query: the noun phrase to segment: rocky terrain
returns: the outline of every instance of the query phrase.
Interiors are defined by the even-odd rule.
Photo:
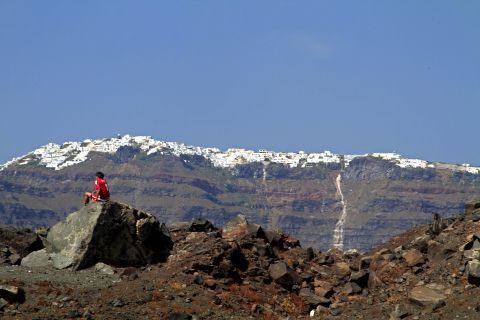
[[[464,205],[477,191],[480,184],[479,169],[463,165],[451,165],[403,158],[396,154],[338,155],[329,152],[317,153],[285,153],[262,150],[258,152],[241,149],[220,150],[213,148],[192,147],[181,144],[157,141],[147,137],[125,137],[65,143],[61,145],[49,144],[0,167],[0,223],[36,228],[49,226],[65,218],[67,214],[80,209],[83,191],[91,191],[94,173],[99,170],[105,172],[114,199],[151,213],[168,224],[202,217],[221,227],[238,214],[243,214],[251,221],[272,230],[282,230],[299,239],[304,245],[325,251],[333,247],[366,251],[400,232],[420,223],[428,223],[436,212],[443,217],[450,217],[462,211]]]
[[[341,251],[334,249],[324,252],[301,247],[298,240],[279,231],[270,231],[250,222],[243,215],[237,216],[220,229],[203,219],[170,225],[167,236],[174,242],[166,262],[145,263],[132,267],[112,259],[109,266],[101,261],[111,248],[115,253],[118,243],[104,244],[103,253],[90,260],[92,267],[59,269],[51,265],[38,267],[28,266],[30,257],[40,250],[39,239],[47,244],[47,252],[54,253],[48,246],[49,233],[42,229],[37,234],[25,229],[0,228],[0,250],[3,265],[0,269],[0,307],[2,319],[265,319],[480,319],[480,203],[468,203],[464,214],[447,219],[438,217],[429,224],[416,226],[363,254],[355,250]],[[107,237],[121,226],[139,225],[133,220],[119,218],[117,227],[108,230],[99,218],[91,223],[102,226],[96,237]],[[123,207],[118,217],[128,217],[133,210]],[[74,245],[77,249],[88,247],[89,239]],[[62,222],[65,230],[73,218],[68,218]],[[132,240],[142,248],[140,238]],[[86,208],[81,212],[102,210]],[[125,244],[133,243],[126,236]],[[166,238],[157,242],[162,246]]]

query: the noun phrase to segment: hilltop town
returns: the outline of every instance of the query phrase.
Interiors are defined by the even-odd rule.
[[[343,167],[347,167],[352,160],[356,158],[369,156],[394,162],[398,166],[404,168],[444,168],[476,174],[480,173],[480,167],[473,167],[468,164],[457,165],[428,162],[424,160],[404,158],[398,153],[375,153],[359,155],[344,155],[336,154],[330,151],[325,151],[318,153],[307,153],[303,151],[293,152],[279,152],[262,149],[256,151],[240,148],[230,148],[225,151],[215,148],[207,148],[187,145],[183,143],[159,141],[149,136],[140,136],[120,135],[115,138],[97,139],[93,140],[89,139],[79,142],[67,142],[60,144],[49,143],[23,156],[14,159],[0,166],[0,171],[13,164],[22,165],[37,161],[41,165],[58,170],[86,161],[91,152],[114,153],[121,147],[136,147],[150,155],[155,153],[179,155],[198,155],[210,160],[215,167],[230,168],[243,164],[258,162],[264,163],[269,162],[282,164],[292,167],[306,167],[321,163],[327,164],[332,163],[339,164]]]

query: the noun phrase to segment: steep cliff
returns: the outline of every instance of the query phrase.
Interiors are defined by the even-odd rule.
[[[221,226],[239,213],[245,214],[251,222],[266,226],[270,229],[282,229],[301,240],[303,245],[324,249],[330,248],[339,240],[343,249],[356,248],[366,250],[415,224],[429,222],[434,212],[447,217],[462,212],[464,203],[476,193],[480,184],[480,177],[476,168],[423,162],[419,160],[403,159],[391,154],[354,156],[340,156],[329,153],[320,154],[259,152],[237,149],[222,152],[216,149],[199,148],[133,137],[45,146],[0,168],[0,223],[36,227],[52,225],[81,207],[83,191],[91,191],[94,173],[99,170],[105,172],[114,200],[130,203],[134,206],[152,213],[167,223],[186,221],[202,216]],[[335,237],[335,231],[342,232],[342,238]]]

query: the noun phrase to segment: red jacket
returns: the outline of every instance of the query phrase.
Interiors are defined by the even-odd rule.
[[[110,197],[110,195],[106,180],[96,177],[95,186],[96,194],[99,198],[99,200],[109,201]]]

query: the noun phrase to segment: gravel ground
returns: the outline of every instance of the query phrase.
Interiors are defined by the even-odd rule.
[[[58,270],[53,268],[28,268],[20,266],[0,266],[0,281],[8,282],[12,281],[16,282],[33,283],[44,281],[49,281],[53,285],[74,287],[78,289],[97,289],[106,288],[120,281],[118,274],[111,275],[98,271],[93,268],[83,270],[74,272],[70,270]]]

